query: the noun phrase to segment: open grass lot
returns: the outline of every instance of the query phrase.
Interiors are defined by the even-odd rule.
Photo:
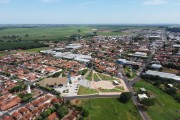
[[[89,99],[83,99],[81,103],[84,106],[88,109],[89,109],[90,113],[89,119],[92,120],[141,120],[141,118],[137,110],[132,101],[131,101],[128,103],[124,104],[118,101],[118,99],[114,98],[102,98],[100,99],[90,99],[90,101],[89,103]],[[89,107],[90,104],[90,109]]]
[[[92,71],[87,75],[86,79],[92,81],[92,77],[93,73]]]
[[[0,52],[0,57],[4,56],[5,54],[6,56],[6,52]]]
[[[106,74],[97,73],[98,76],[103,80],[108,80],[112,81],[113,80],[118,80],[116,79],[111,76],[105,75]]]
[[[124,89],[120,87],[116,87],[113,89],[101,89],[100,87],[100,91],[103,92],[123,92],[124,90]]]
[[[0,32],[0,39],[3,36],[11,36],[13,35],[18,36],[22,38],[22,40],[57,40],[65,38],[70,36],[74,34],[79,34],[83,35],[87,34],[92,33],[92,29],[91,27],[79,26],[80,27],[72,26],[68,26],[64,27],[42,27],[26,28],[11,28],[1,29]],[[26,37],[26,34],[28,34],[28,37]],[[79,28],[80,32],[78,30]]]
[[[134,87],[134,89],[137,91],[139,88],[143,87],[147,89],[147,90],[151,92],[155,95],[157,100],[156,99],[156,104],[153,106],[149,108],[147,112],[149,116],[150,116],[152,120],[175,120],[180,119],[180,104],[176,102],[173,98],[161,90],[157,88],[149,83],[145,81],[141,80],[142,81],[137,82]]]
[[[48,47],[42,47],[40,48],[35,48],[33,49],[21,50],[17,52],[37,52],[48,49]]]
[[[83,86],[80,86],[79,88],[78,95],[81,95],[94,94],[98,92],[96,90],[87,88]]]
[[[113,32],[114,31],[106,30],[106,31],[99,31],[97,32],[98,35],[105,35],[105,36],[117,36],[117,35],[125,35],[125,33],[122,32]],[[126,34],[127,34],[127,33]]]
[[[174,69],[170,69],[165,67],[164,66],[162,72],[165,72],[174,74],[178,74],[178,70]]]
[[[128,67],[127,66],[124,70],[126,75],[129,79],[133,79],[136,75],[136,71],[131,69]],[[127,75],[128,74],[130,75]]]

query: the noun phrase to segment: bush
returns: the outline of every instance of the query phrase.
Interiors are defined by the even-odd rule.
[[[63,118],[68,112],[68,111],[67,107],[63,106],[64,107],[60,107],[57,111],[58,116],[61,118]]]
[[[126,103],[131,99],[132,95],[132,93],[130,92],[123,92],[120,96],[119,100],[124,103]]]
[[[88,117],[90,113],[89,110],[88,110],[84,108],[82,114],[83,117]]]
[[[177,101],[178,102],[180,103],[180,93],[176,95],[175,98]]]
[[[29,94],[21,93],[17,95],[22,99],[22,102],[27,102],[32,98],[32,94]]]
[[[172,96],[176,95],[177,92],[175,88],[166,88],[165,91],[166,93]]]
[[[146,98],[142,99],[141,103],[146,106],[153,106],[155,103],[154,99],[150,98]]]

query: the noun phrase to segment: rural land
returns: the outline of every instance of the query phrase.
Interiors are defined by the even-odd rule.
[[[180,27],[169,25],[50,25],[0,25],[0,120],[91,120],[180,120]]]

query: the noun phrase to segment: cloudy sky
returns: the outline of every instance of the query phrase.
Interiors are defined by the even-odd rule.
[[[180,0],[0,0],[0,24],[159,24],[172,23],[176,23],[180,24]]]

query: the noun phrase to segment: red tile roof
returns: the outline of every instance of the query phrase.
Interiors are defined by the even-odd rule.
[[[50,115],[48,117],[49,120],[53,120],[58,117],[55,111],[54,113],[53,113]]]

